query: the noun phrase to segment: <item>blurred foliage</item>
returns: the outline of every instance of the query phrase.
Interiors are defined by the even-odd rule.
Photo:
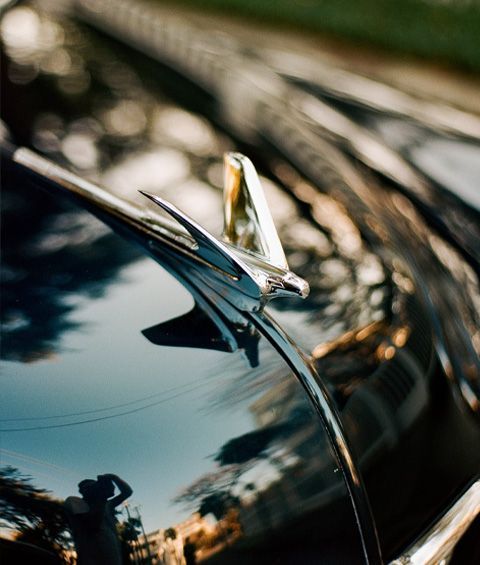
[[[258,20],[292,25],[310,31],[320,31],[370,46],[374,45],[401,53],[415,55],[453,64],[469,70],[480,71],[480,0],[272,0],[202,0],[202,7],[238,13]],[[198,0],[180,0],[181,2],[198,6]]]
[[[67,519],[61,501],[53,497],[50,492],[45,489],[34,486],[30,477],[22,475],[16,468],[10,466],[0,467],[0,529],[12,532],[16,541],[26,543],[47,551],[53,556],[58,556],[58,562],[65,562],[67,558],[64,548],[71,549],[72,545],[67,523]]]

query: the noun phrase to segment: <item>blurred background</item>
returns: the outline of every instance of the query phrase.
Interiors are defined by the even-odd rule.
[[[200,3],[194,0],[182,0],[176,3],[236,16],[242,16],[271,25],[278,25],[299,31],[312,32],[333,38],[343,39],[351,44],[378,48],[395,52],[400,55],[414,55],[476,72],[480,71],[480,2],[476,0],[404,0],[400,2],[393,0],[268,0],[260,2],[253,0],[204,0]]]
[[[206,25],[218,24],[228,33],[250,35],[253,45],[267,41],[272,42],[274,37],[286,48],[296,50],[307,50],[309,55],[324,59],[405,89],[442,99],[476,113],[480,112],[480,0],[356,0],[268,0],[260,2],[253,0],[181,0],[164,2],[156,0],[156,4],[161,5],[182,17],[197,17]]]

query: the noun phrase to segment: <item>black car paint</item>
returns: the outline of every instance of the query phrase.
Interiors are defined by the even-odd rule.
[[[305,303],[273,304],[268,314],[279,321],[306,357],[304,366],[312,365],[320,384],[335,401],[339,417],[336,424],[344,427],[356,465],[361,471],[385,558],[389,560],[442,510],[478,471],[478,425],[455,387],[456,374],[466,371],[473,357],[468,335],[477,318],[472,301],[478,296],[478,281],[472,280],[471,269],[476,270],[469,255],[470,266],[395,186],[356,163],[353,187],[343,181],[350,176],[351,160],[324,143],[326,157],[321,175],[307,168],[297,154],[278,156],[274,130],[265,143],[252,148],[265,174],[297,198],[286,197],[294,211],[285,224],[278,227],[293,268],[314,286],[311,298]],[[61,333],[76,331],[68,315],[80,306],[65,306],[60,298],[68,294],[99,296],[94,304],[101,305],[101,296],[119,278],[120,266],[126,261],[141,261],[128,244],[96,227],[103,234],[94,244],[62,247],[64,256],[53,253],[46,262],[32,242],[51,234],[52,216],[61,213],[56,195],[44,196],[21,187],[26,181],[7,172],[5,202],[8,213],[14,220],[5,222],[4,244],[12,241],[14,252],[4,255],[4,266],[25,273],[22,284],[14,277],[5,283],[7,302],[2,311],[13,320],[12,311],[24,307],[31,322],[16,328],[14,323],[2,354],[18,367],[17,381],[27,369],[34,377],[36,365],[24,365],[30,358],[61,349]],[[301,426],[315,426],[319,450],[330,466],[329,477],[341,492],[336,506],[341,524],[337,520],[330,540],[330,532],[319,540],[317,532],[325,527],[325,517],[304,514],[297,524],[284,517],[281,527],[266,528],[263,533],[240,542],[239,559],[249,558],[264,562],[274,554],[278,562],[292,562],[302,547],[305,559],[315,559],[316,552],[335,563],[343,558],[335,552],[346,548],[336,537],[343,534],[352,537],[352,553],[361,555],[354,513],[344,484],[334,476],[340,467],[323,428],[316,421],[304,395],[296,392],[303,411],[309,415]],[[7,106],[3,115],[17,141],[28,144],[42,138],[31,131],[36,115],[44,111],[59,115],[65,130],[82,115],[100,115],[96,107],[99,97],[104,108],[129,95],[120,89],[102,83],[101,72],[95,70],[97,53],[90,57],[89,68],[94,78],[83,109],[78,98],[65,95],[52,78],[40,75],[33,83],[38,91],[33,101],[20,100],[33,94],[3,80],[7,100],[16,100],[23,111]],[[227,382],[236,387],[230,393],[232,403],[248,374],[248,381],[262,378],[266,358],[274,357],[279,374],[291,375],[285,365],[260,337],[260,368],[256,373],[237,353],[223,353],[217,361],[218,367],[228,368]],[[139,134],[125,137],[104,134],[97,146],[101,147],[100,172],[107,162],[117,163],[131,152],[141,155],[152,144]],[[114,330],[130,341],[131,374],[138,378],[143,356],[133,350],[142,330],[158,320],[134,324],[129,320],[130,310],[123,310]],[[171,72],[148,61],[141,62],[149,72],[137,74],[147,105],[149,97],[158,97],[160,77],[172,78]],[[126,69],[138,56],[80,27],[82,36],[103,46],[102,63],[107,66],[120,52]],[[169,304],[160,290],[167,277],[149,259],[145,277],[158,277],[158,297],[150,295],[143,306],[145,313],[158,303],[159,318],[163,319],[161,304]],[[216,163],[211,150],[205,156],[192,151],[187,155],[196,177],[208,182],[207,169]],[[324,246],[313,250],[290,227],[308,219],[309,228],[320,232]],[[354,254],[342,246],[343,224],[357,237]],[[409,420],[399,414],[407,401],[416,395],[417,403]],[[374,263],[377,278],[356,276],[369,261]],[[406,342],[397,349],[393,340],[408,327]],[[233,144],[219,133],[216,151]],[[335,212],[336,226],[315,207]],[[108,368],[111,350],[106,347],[100,366]],[[225,560],[234,562],[235,546],[225,550]],[[212,415],[204,416],[209,426],[222,426]],[[349,283],[341,296],[335,293],[347,278]],[[284,376],[291,387],[300,392],[292,376]],[[164,349],[152,346],[150,355],[160,356]],[[268,386],[271,393],[280,384],[279,376]],[[377,291],[373,306],[365,313],[370,296]],[[175,77],[170,92],[185,84]],[[326,192],[321,197],[305,176]],[[249,412],[242,395],[237,397],[243,411]],[[313,464],[317,456],[309,452],[304,460]],[[89,323],[100,325],[102,322],[95,313]],[[9,213],[9,186],[12,187],[13,203]],[[171,295],[183,292],[176,282]],[[14,204],[25,189],[24,203]],[[406,368],[413,368],[416,376],[412,381]],[[378,409],[380,401],[383,412],[381,419],[372,406]],[[270,329],[260,326],[260,333],[268,336]],[[288,543],[285,537],[285,528],[293,534]],[[329,345],[313,356],[316,346]],[[79,218],[86,217],[77,211],[68,212]],[[242,368],[233,370],[234,357]],[[114,376],[106,377],[111,386],[116,382]],[[60,153],[51,154],[54,159],[65,159]],[[289,160],[305,175],[296,171],[287,162]],[[462,296],[468,279],[469,294]],[[189,96],[190,107],[199,100]],[[33,297],[29,305],[21,296]],[[195,467],[193,459],[182,464]],[[25,413],[11,415],[12,419],[25,416]],[[145,371],[154,371],[155,361]],[[360,331],[370,328],[363,339]],[[181,432],[192,435],[192,427]],[[178,195],[180,205],[185,196]]]

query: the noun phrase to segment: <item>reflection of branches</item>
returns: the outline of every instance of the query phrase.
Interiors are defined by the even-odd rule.
[[[48,491],[31,485],[31,479],[22,475],[15,467],[7,466],[0,469],[0,513],[1,517],[0,526],[14,531],[14,536],[16,540],[31,544],[61,556],[63,552],[70,544],[66,518],[60,501],[50,496]]]
[[[189,504],[197,502],[203,498],[212,494],[220,490],[227,490],[231,487],[232,479],[238,472],[240,468],[238,465],[230,465],[223,468],[213,471],[202,476],[193,483],[181,491],[173,500],[174,503],[185,503]]]
[[[237,405],[242,402],[247,401],[261,394],[266,392],[280,383],[291,379],[288,369],[283,370],[278,368],[278,358],[276,353],[273,349],[265,347],[263,342],[261,352],[262,362],[259,370],[253,369],[246,373],[240,363],[244,363],[242,359],[238,357],[232,359],[230,366],[231,378],[225,379],[216,387],[215,392],[209,399],[207,406],[209,411],[220,409],[230,409],[234,404]],[[238,367],[234,364],[238,362]]]
[[[68,204],[37,188],[33,190],[4,166],[3,177],[3,189],[2,238],[8,245],[4,245],[2,251],[2,280],[1,313],[3,338],[2,357],[12,360],[30,361],[51,355],[58,346],[59,337],[66,331],[74,329],[79,325],[69,319],[69,315],[75,310],[75,306],[64,299],[75,293],[90,296],[101,296],[107,284],[117,276],[120,268],[137,258],[138,254],[132,246],[127,245],[112,234],[99,222],[89,215],[71,208]]]
[[[288,422],[255,430],[228,441],[220,447],[214,458],[219,464],[220,468],[201,477],[182,491],[172,502],[177,503],[196,503],[220,492],[231,492],[232,488],[237,484],[240,477],[256,460],[265,456],[265,452],[274,440],[292,429]]]
[[[204,475],[187,487],[174,498],[173,503],[185,503],[191,507],[196,506],[197,511],[202,515],[212,512],[219,520],[231,508],[239,504],[239,498],[234,493],[235,488],[238,484],[241,476],[255,464],[259,459],[269,458],[268,451],[273,443],[280,438],[288,436],[308,423],[309,415],[300,410],[292,410],[289,419],[284,422],[264,427],[231,439],[223,444],[216,453],[214,459],[220,467],[213,471]],[[277,464],[276,460],[272,459],[272,463]]]

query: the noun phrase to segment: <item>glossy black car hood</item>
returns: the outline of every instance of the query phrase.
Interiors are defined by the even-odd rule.
[[[225,352],[207,337],[208,325],[198,326],[196,334],[183,326],[159,326],[194,309],[194,298],[173,276],[87,213],[7,172],[5,179],[4,239],[10,244],[4,258],[5,275],[2,311],[4,315],[2,442],[2,505],[7,535],[52,550],[62,541],[66,549],[70,545],[61,528],[57,536],[35,533],[41,511],[30,496],[30,510],[11,495],[14,483],[19,492],[28,485],[47,490],[51,505],[76,494],[77,482],[111,471],[128,481],[134,493],[128,507],[119,514],[120,523],[127,524],[129,514],[140,517],[142,526],[161,551],[181,554],[188,536],[203,531],[210,541],[197,542],[200,551],[218,553],[220,561],[241,562],[245,557],[261,563],[266,552],[286,556],[304,555],[307,561],[319,553],[334,561],[343,551],[350,561],[361,560],[362,551],[353,509],[331,444],[300,383],[268,342],[257,334],[255,363],[243,350]],[[165,542],[164,532],[171,527],[177,532],[176,542]],[[351,541],[344,551],[337,547],[341,537]],[[315,524],[328,521],[328,525],[319,536]],[[164,342],[159,345],[152,342],[152,334]],[[28,229],[20,229],[22,216]]]
[[[3,379],[2,463],[5,481],[13,479],[9,464],[60,499],[73,495],[79,480],[112,471],[132,484],[132,510],[138,505],[145,531],[166,551],[165,531],[171,526],[182,532],[172,551],[179,551],[189,534],[203,530],[213,537],[198,546],[228,562],[258,559],[277,546],[279,563],[304,550],[305,563],[319,554],[333,561],[363,559],[355,515],[328,433],[297,378],[260,331],[231,349],[204,313],[174,322],[194,309],[194,298],[176,279],[129,240],[114,233],[95,217],[5,166],[4,208]],[[349,453],[361,473],[385,558],[390,558],[412,540],[478,472],[478,332],[478,271],[475,212],[433,182],[423,194],[412,195],[354,158],[344,144],[323,139],[315,145],[315,160],[274,115],[263,132],[263,139],[247,147],[266,175],[262,179],[291,268],[310,282],[311,295],[306,302],[275,302],[267,311],[293,339],[334,405],[333,414],[345,429]],[[28,145],[128,199],[142,201],[136,189],[158,191],[216,234],[221,231],[221,153],[239,144],[204,117],[215,114],[215,101],[173,73],[69,20],[58,22],[43,14],[36,20],[41,29],[53,29],[72,63],[65,75],[48,58],[48,48],[29,55],[8,49],[5,119],[16,142]],[[454,231],[467,218],[466,234]],[[338,541],[347,536],[352,549]]]

